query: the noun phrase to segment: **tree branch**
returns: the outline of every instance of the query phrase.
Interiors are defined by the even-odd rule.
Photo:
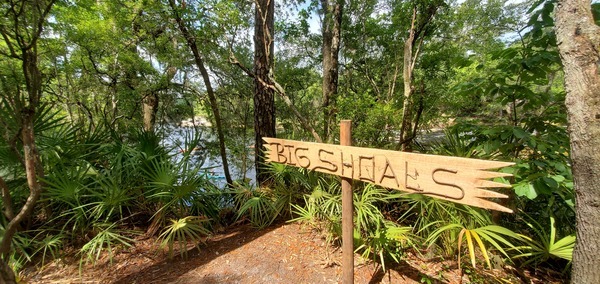
[[[243,71],[250,77],[259,80],[260,84],[272,90],[279,95],[287,106],[294,112],[295,116],[299,119],[301,124],[305,130],[309,131],[317,142],[322,143],[323,141],[319,135],[306,119],[293,104],[288,96],[282,86],[275,81],[269,73],[271,84],[270,84],[258,77],[251,71],[237,60],[231,51],[229,59],[230,63],[239,67]]]
[[[6,33],[4,25],[0,25],[0,32],[8,48],[10,53],[8,54],[1,52],[0,53],[8,57],[16,58],[17,59],[21,59],[21,57],[16,53],[14,48],[10,40],[10,39]]]

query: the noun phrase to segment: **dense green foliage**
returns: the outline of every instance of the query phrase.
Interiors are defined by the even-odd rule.
[[[273,164],[269,166],[272,179],[269,187],[255,187],[252,182],[252,82],[245,72],[251,67],[252,5],[246,1],[176,1],[175,9],[166,1],[58,1],[51,10],[37,45],[39,67],[43,76],[43,95],[36,113],[34,130],[41,170],[42,195],[32,216],[22,223],[12,242],[9,264],[16,272],[38,255],[43,263],[60,256],[66,246],[78,249],[82,261],[96,261],[104,253],[132,245],[140,234],[159,237],[159,246],[185,255],[188,242],[198,243],[216,229],[242,219],[261,229],[280,219],[304,222],[324,231],[332,243],[340,240],[341,201],[339,179]],[[350,1],[343,14],[340,62],[339,94],[333,106],[336,119],[352,119],[354,145],[397,149],[403,109],[403,49],[411,26],[410,17],[415,10],[419,36],[414,52],[412,120],[417,134],[412,149],[425,153],[516,162],[503,170],[513,175],[509,180],[498,179],[514,187],[502,190],[515,214],[500,214],[417,195],[408,195],[369,185],[355,185],[355,249],[365,257],[381,262],[385,269],[402,258],[406,250],[430,250],[441,256],[469,255],[470,265],[476,266],[479,255],[488,267],[493,254],[520,265],[550,267],[567,272],[574,241],[574,203],[561,67],[553,27],[554,1],[507,3],[512,1],[380,1]],[[321,104],[321,35],[312,26],[318,17],[317,1],[278,1],[276,25],[275,78],[297,110],[317,130],[323,123]],[[18,106],[28,98],[22,59],[12,56],[7,42],[0,42],[0,185],[5,184],[1,206],[19,212],[30,194],[23,160],[22,121]],[[218,152],[212,128],[195,125],[175,142],[168,142],[182,129],[175,124],[198,115],[215,122],[193,55],[172,16],[177,9],[196,40],[217,96],[226,142],[236,181],[223,189],[206,160]],[[278,137],[312,140],[312,136],[282,100],[276,100]],[[157,98],[156,122],[151,131],[142,131],[148,98]],[[0,237],[13,216],[0,214]],[[0,25],[11,26],[11,19],[2,19]],[[11,9],[3,2],[1,10]]]

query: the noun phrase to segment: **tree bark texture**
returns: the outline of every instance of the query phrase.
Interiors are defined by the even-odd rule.
[[[3,212],[5,218],[9,221],[14,218],[14,213],[12,204],[12,200],[8,186],[2,177],[0,175],[0,188],[2,196]]]
[[[143,129],[148,132],[153,132],[156,123],[156,119],[159,108],[158,109],[160,100],[159,96],[159,92],[168,89],[171,82],[177,72],[177,68],[171,65],[169,65],[166,69],[164,76],[159,83],[149,89],[144,97],[142,101],[143,105],[142,111],[143,115]],[[173,44],[176,45],[176,42]]]
[[[6,19],[0,27],[5,46],[9,49],[10,57],[20,60],[26,88],[26,95],[16,99],[14,108],[20,127],[20,133],[23,146],[23,162],[25,169],[27,182],[29,187],[29,195],[24,205],[8,223],[5,227],[4,234],[0,242],[0,283],[16,283],[14,273],[8,264],[8,260],[11,249],[12,238],[20,227],[20,223],[33,215],[35,206],[39,199],[42,191],[42,186],[39,180],[44,174],[39,154],[36,147],[34,131],[34,123],[42,92],[42,76],[38,64],[37,42],[41,35],[46,18],[55,0],[48,1],[23,1],[14,5],[2,7],[3,13]]]
[[[209,103],[215,119],[215,127],[219,144],[219,149],[222,161],[225,177],[228,184],[232,186],[233,182],[229,170],[226,152],[225,141],[220,113],[216,96],[213,89],[210,81],[210,77],[204,63],[204,61],[198,49],[195,37],[190,32],[187,26],[183,21],[178,11],[179,8],[176,5],[174,0],[169,0],[169,3],[174,14],[179,28],[193,54],[195,62],[200,72],[203,79],[209,100]]]
[[[329,140],[330,130],[331,125],[335,123],[335,102],[338,91],[339,65],[339,56],[341,33],[342,16],[344,5],[344,0],[321,0],[321,7],[323,15],[322,33],[323,39],[322,48],[323,60],[322,64],[323,68],[323,78],[322,85],[323,101],[322,105],[324,118],[323,133],[323,139]]]
[[[154,132],[154,127],[156,120],[156,115],[158,111],[159,100],[158,93],[152,92],[146,96],[143,100],[143,129],[147,132]]]
[[[265,169],[265,165],[264,150],[262,137],[276,137],[275,118],[274,89],[268,87],[272,84],[274,53],[274,0],[256,0],[255,5],[254,58],[254,113],[255,145],[255,163],[257,184],[263,185],[268,181],[269,175]]]
[[[4,260],[0,259],[0,284],[17,284],[16,279],[14,273],[10,267]]]
[[[600,258],[597,254],[600,250],[600,171],[598,167],[600,162],[600,28],[594,23],[589,0],[564,0],[559,2],[556,12],[556,31],[559,50],[565,74],[565,86],[567,95],[565,103],[567,107],[571,148],[571,157],[575,188],[576,210],[576,231],[577,241],[573,255],[572,274],[572,283],[600,283]]]
[[[31,109],[25,109],[24,111],[23,124],[21,132],[21,136],[23,143],[25,166],[27,182],[30,190],[30,193],[24,205],[18,213],[8,224],[5,229],[3,238],[0,243],[0,255],[6,259],[6,258],[10,252],[12,238],[16,232],[20,223],[31,215],[42,191],[42,187],[38,179],[39,177],[39,155],[36,148],[34,131],[33,127],[35,118],[34,119],[35,112]]]
[[[409,32],[409,36],[405,43],[404,47],[403,70],[404,95],[400,141],[400,146],[402,151],[406,151],[409,150],[408,145],[410,144],[412,133],[412,114],[411,110],[412,106],[411,99],[412,101],[412,75],[414,66],[413,63],[413,45],[415,37],[416,8],[414,8],[411,23],[411,27]]]
[[[22,222],[31,216],[42,192],[42,186],[39,179],[43,177],[43,169],[39,155],[35,144],[34,125],[36,110],[39,104],[42,92],[42,84],[41,73],[37,64],[37,52],[35,46],[32,48],[22,48],[22,67],[25,79],[28,96],[28,101],[27,106],[19,110],[20,116],[19,121],[21,125],[21,138],[23,145],[23,156],[27,182],[29,187],[29,195],[24,205],[5,227],[4,234],[0,242],[0,271],[0,283],[15,283],[15,278],[14,273],[7,264],[11,248],[12,239]],[[18,105],[25,105],[23,102]]]

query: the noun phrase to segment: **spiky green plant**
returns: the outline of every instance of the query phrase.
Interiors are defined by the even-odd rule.
[[[51,255],[53,259],[57,259],[59,255],[60,251],[63,247],[63,242],[65,235],[61,233],[54,235],[48,234],[40,240],[38,240],[39,233],[36,237],[36,244],[37,248],[33,254],[37,255],[41,253],[42,257],[41,266],[43,267],[46,259],[48,255]],[[45,230],[40,233],[47,233]]]
[[[205,179],[203,181],[202,190],[194,191],[191,197],[189,210],[190,214],[200,216],[205,216],[214,221],[222,222],[220,214],[222,208],[231,206],[230,195]]]
[[[400,203],[408,206],[403,208],[404,212],[399,218],[402,222],[412,224],[416,231],[422,236],[428,236],[435,228],[434,224],[439,221],[444,220],[450,220],[460,216],[458,212],[459,211],[454,203],[439,199],[419,194],[403,194],[399,196]]]
[[[272,198],[266,193],[262,189],[258,189],[253,191],[253,195],[249,198],[242,204],[238,210],[238,218],[247,214],[248,214],[250,221],[252,225],[258,228],[264,228],[272,224],[277,217],[277,212],[274,206],[274,202]]]
[[[354,251],[361,252],[362,257],[367,259],[371,258],[375,261],[379,261],[384,271],[386,271],[386,262],[390,259],[396,262],[399,262],[404,249],[410,247],[414,247],[414,243],[418,238],[412,232],[413,228],[404,226],[399,226],[395,223],[387,220],[379,223],[375,229],[368,232],[368,235],[357,240],[360,244]]]
[[[330,183],[323,179],[313,190],[311,194],[304,195],[304,200],[303,204],[292,204],[292,212],[295,217],[289,221],[306,223],[318,229],[326,228],[328,233],[328,242],[341,234],[341,199],[339,183],[335,182]]]
[[[520,235],[526,245],[517,248],[521,253],[513,257],[516,259],[523,258],[527,260],[521,265],[537,265],[546,261],[552,258],[564,259],[570,263],[572,259],[573,250],[576,242],[576,237],[574,233],[566,236],[560,239],[557,238],[555,223],[554,217],[550,217],[550,230],[548,231],[532,218],[527,224],[535,234],[535,238],[530,237],[522,234]]]
[[[368,184],[361,189],[354,191],[353,201],[355,218],[355,227],[360,232],[365,232],[375,227],[379,227],[381,222],[385,219],[379,208],[380,205],[389,202],[387,201],[396,197],[386,190],[378,187],[372,184]]]
[[[463,239],[466,243],[472,266],[476,267],[475,243],[478,246],[482,254],[487,265],[491,268],[491,265],[489,255],[489,250],[486,246],[486,242],[490,244],[506,257],[510,258],[505,249],[512,249],[516,248],[514,240],[520,240],[520,236],[516,233],[506,228],[495,225],[488,225],[480,227],[469,227],[463,224],[451,223],[437,229],[427,238],[426,242],[430,246],[434,244],[442,234],[451,232],[458,233],[458,236],[456,244],[458,256],[458,264],[460,269],[462,251]]]
[[[149,162],[143,171],[146,184],[145,192],[146,200],[152,204],[153,218],[165,218],[170,215],[174,215],[178,218],[193,214],[200,216],[208,216],[211,220],[218,221],[218,213],[222,204],[227,202],[222,200],[226,193],[217,189],[215,185],[211,183],[200,167],[191,163],[189,159],[171,160],[164,160],[156,159]],[[163,222],[159,220],[156,222]]]
[[[203,241],[201,237],[210,235],[210,231],[202,225],[210,220],[196,216],[188,216],[183,218],[175,220],[176,219],[171,219],[169,224],[159,236],[160,246],[163,247],[168,247],[169,251],[169,257],[173,257],[174,243],[177,242],[179,246],[180,255],[183,257],[187,252],[187,248],[188,242],[194,242],[199,250],[199,243]]]
[[[311,201],[311,199],[304,195],[304,206],[296,204],[292,204],[292,212],[296,217],[290,220],[290,222],[297,222],[306,223],[314,227],[317,227],[321,220],[319,212],[319,207],[317,202]]]
[[[119,246],[130,247],[134,241],[129,235],[137,233],[132,231],[119,229],[115,223],[94,223],[95,236],[82,246],[79,251],[80,257],[80,267],[85,262],[91,261],[90,262],[95,263],[99,260],[103,252],[107,252],[108,254],[110,262],[112,265],[114,249]]]
[[[412,233],[412,228],[400,226],[390,221],[385,219],[379,208],[383,204],[398,198],[399,195],[373,185],[367,184],[363,188],[358,187],[353,195],[354,210],[355,218],[354,241],[357,246],[356,250],[361,252],[363,256],[380,262],[385,269],[387,260],[391,259],[398,262],[402,254],[403,247],[411,246],[417,237]],[[303,196],[304,205],[296,204],[292,206],[295,218],[290,221],[303,222],[320,229],[326,228],[328,242],[338,239],[341,234],[341,198],[339,182],[330,182],[324,181],[314,188],[311,194]]]
[[[58,166],[45,177],[44,181],[47,186],[47,188],[42,197],[42,202],[47,202],[56,210],[67,210],[81,205],[82,200],[85,195],[89,194],[89,189],[86,180],[89,176],[95,173],[91,165],[85,163],[81,166],[69,167],[64,166],[62,167]]]
[[[470,135],[462,131],[458,127],[453,128],[444,129],[444,138],[430,142],[426,148],[427,152],[439,155],[455,156],[469,158],[490,158],[498,154],[497,152],[491,153],[482,150],[480,144]]]
[[[102,222],[106,222],[114,218],[122,219],[125,215],[127,207],[131,206],[131,202],[136,197],[131,195],[130,189],[120,184],[118,178],[110,174],[96,178],[97,187],[91,191],[89,195],[90,201],[88,204],[90,212],[91,218]]]
[[[278,216],[287,216],[291,213],[293,209],[292,205],[303,199],[303,193],[308,192],[314,188],[320,188],[325,181],[319,174],[301,169],[297,169],[278,164],[272,163],[268,168],[274,178],[271,186],[269,187],[255,189],[248,187],[239,187],[233,191],[233,198],[238,209],[238,218],[247,214],[252,225],[261,228],[263,228],[273,223]]]

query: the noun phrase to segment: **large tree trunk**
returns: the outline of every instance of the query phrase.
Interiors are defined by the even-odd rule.
[[[322,139],[329,140],[330,130],[331,125],[335,122],[335,100],[338,92],[339,62],[339,56],[341,32],[341,26],[344,0],[321,0],[321,7],[323,15],[322,33],[323,39],[322,47],[323,61],[323,80],[322,84],[323,100],[322,106],[324,118],[323,133]],[[336,3],[330,3],[334,1]]]
[[[205,69],[204,61],[198,49],[195,37],[190,33],[188,27],[183,21],[174,0],[169,0],[169,3],[173,12],[180,31],[185,38],[187,43],[193,54],[197,66],[200,72],[207,91],[210,106],[214,116],[215,122],[215,128],[217,135],[219,145],[219,149],[222,161],[225,177],[228,184],[232,186],[233,182],[229,170],[225,144],[225,140],[222,126],[222,122],[218,105],[217,99],[211,84],[209,75],[206,68]]]
[[[268,181],[269,175],[265,169],[265,165],[264,150],[262,137],[276,137],[275,117],[274,90],[267,85],[272,85],[271,78],[273,74],[274,46],[274,0],[257,0],[255,3],[254,60],[254,113],[255,145],[255,163],[257,184],[263,185]]]
[[[589,0],[565,0],[559,2],[556,12],[556,30],[559,50],[565,73],[565,86],[567,93],[566,104],[568,113],[569,131],[571,142],[571,157],[575,188],[576,208],[576,231],[577,241],[573,255],[572,283],[600,283],[600,258],[597,253],[600,249],[600,172],[597,167],[600,163],[600,98],[600,28],[594,23]]]

